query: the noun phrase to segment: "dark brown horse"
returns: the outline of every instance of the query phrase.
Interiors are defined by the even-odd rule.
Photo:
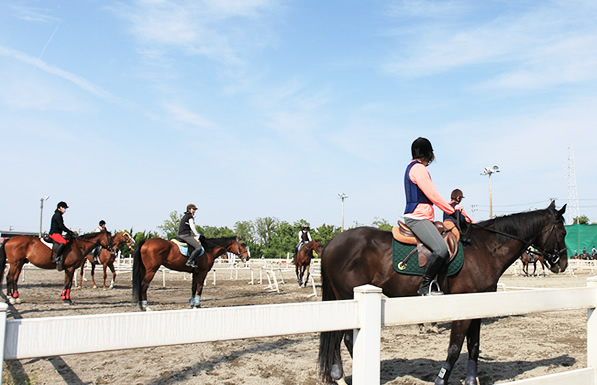
[[[107,271],[108,267],[112,273],[112,280],[109,289],[113,288],[117,274],[114,267],[114,262],[117,256],[117,249],[122,243],[126,243],[129,248],[133,250],[135,243],[134,239],[125,231],[119,231],[113,238],[113,249],[110,250],[102,248],[99,257],[100,264],[103,266],[103,289],[106,290]],[[91,265],[92,288],[97,288],[94,276],[95,268],[97,264],[93,260],[93,254],[88,254],[83,262],[80,271],[80,280],[77,289],[81,289],[83,280],[85,264],[88,260]]]
[[[553,201],[547,209],[539,210],[500,217],[472,225],[463,237],[471,240],[464,244],[464,264],[460,272],[450,277],[440,276],[439,281],[443,292],[452,294],[490,292],[496,291],[499,278],[509,266],[514,262],[531,243],[544,255],[554,273],[565,270],[568,262],[566,253],[564,219],[565,206],[557,212]],[[379,287],[387,297],[415,296],[421,280],[419,276],[398,274],[394,269],[392,262],[392,233],[375,228],[361,227],[340,233],[327,244],[322,254],[322,295],[324,301],[353,299],[353,289],[358,286],[369,284]],[[449,375],[459,355],[466,336],[469,356],[465,385],[477,384],[477,365],[479,350],[481,319],[452,321],[447,359],[435,380],[436,385],[447,384]],[[342,338],[351,356],[353,344],[353,330],[322,332],[320,336],[319,367],[321,376],[326,382],[344,381],[340,349]]]
[[[298,286],[301,287],[304,283],[304,287],[306,287],[308,283],[310,272],[310,264],[313,257],[314,251],[319,256],[321,256],[322,248],[321,240],[313,240],[306,243],[298,252],[294,261],[297,278]]]
[[[529,263],[533,265],[534,269],[532,276],[536,276],[537,262],[540,262],[542,268],[542,272],[543,276],[546,276],[545,267],[545,262],[542,254],[538,253],[534,253],[534,258],[532,259],[528,251],[524,251],[520,258],[522,263],[522,271],[527,277],[530,276],[528,271],[529,267]]]
[[[236,236],[232,237],[212,238],[201,237],[200,240],[205,252],[200,256],[196,258],[196,263],[199,267],[193,268],[185,265],[187,257],[182,254],[178,246],[174,243],[164,239],[154,238],[139,242],[134,252],[133,261],[133,300],[137,302],[140,309],[144,311],[148,309],[147,291],[155,274],[162,265],[172,270],[192,273],[192,294],[190,300],[190,307],[200,308],[200,299],[207,274],[214,264],[215,258],[228,252],[236,254],[244,261],[249,259],[249,254],[245,244]]]
[[[43,269],[55,269],[57,264],[53,262],[53,251],[37,237],[25,236],[16,236],[6,241],[0,248],[0,283],[4,273],[7,262],[10,266],[7,276],[7,298],[10,304],[21,303],[17,285],[19,276],[25,263],[29,262]],[[70,293],[75,270],[81,266],[87,254],[94,248],[99,245],[106,248],[112,248],[112,235],[108,232],[86,234],[75,237],[67,244],[63,254],[63,267],[65,275],[65,283],[61,298],[66,304],[72,304]]]

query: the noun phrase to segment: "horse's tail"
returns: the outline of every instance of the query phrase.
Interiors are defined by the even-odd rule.
[[[132,290],[133,302],[137,302],[140,301],[140,296],[142,283],[146,272],[145,267],[141,258],[141,249],[144,244],[146,240],[141,240],[143,241],[138,242],[135,248],[133,255],[132,283]]]
[[[338,369],[340,374],[343,372],[340,351],[340,347],[344,331],[329,331],[320,333],[320,342],[318,359],[319,365],[319,373],[322,379],[326,383],[331,383],[340,378],[332,378],[334,377],[338,377]],[[332,290],[330,282],[322,262],[321,270],[322,288],[322,300],[325,301],[336,300],[335,296]],[[325,248],[321,256],[323,262]],[[334,372],[335,376],[332,376],[332,372]]]
[[[5,270],[6,266],[6,262],[7,258],[5,248],[7,241],[6,241],[1,245],[0,246],[0,288],[1,288]]]

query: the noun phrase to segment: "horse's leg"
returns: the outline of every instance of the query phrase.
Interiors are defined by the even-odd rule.
[[[141,284],[141,288],[139,294],[139,300],[138,307],[143,311],[149,311],[153,310],[148,307],[147,293],[150,283],[155,275],[157,270],[160,267],[158,266],[155,271],[151,270],[146,271],[145,276]]]
[[[92,262],[91,263],[91,272],[92,282],[92,286],[94,289],[97,288],[94,275],[95,271],[96,264]]]
[[[203,288],[204,288],[204,282],[208,272],[206,271],[201,271],[197,272],[197,270],[193,271],[192,288],[192,295],[190,301],[190,306],[194,308],[200,308],[200,300]]]
[[[111,283],[109,287],[109,289],[113,289],[115,282],[115,280],[117,275],[113,262],[112,262],[107,265],[112,273],[112,278]]]
[[[306,268],[306,273],[304,281],[304,287],[307,287],[309,279],[310,273],[310,265],[307,265]]]
[[[7,298],[10,304],[15,305],[13,304],[18,304],[23,303],[18,292],[18,279],[20,275],[24,263],[15,263],[14,266],[11,263],[7,277]]]
[[[61,298],[65,304],[69,305],[73,305],[73,304],[70,297],[71,291],[74,272],[75,269],[72,267],[64,270],[65,272],[65,285],[62,293]]]
[[[80,290],[82,289],[82,285],[84,273],[85,263],[86,265],[86,259],[84,259],[82,264],[80,268],[80,279],[78,284],[76,288],[76,289]]]
[[[107,272],[107,263],[103,263],[105,264],[102,264],[103,270],[103,290],[106,290],[106,286]]]
[[[300,273],[300,267],[298,261],[298,259],[296,262],[295,269],[297,280],[298,285],[299,287],[301,286]]]
[[[481,319],[472,319],[467,334],[467,348],[469,355],[468,365],[467,370],[467,375],[465,381],[465,385],[477,385],[477,370],[478,360],[480,348],[480,337]]]
[[[448,355],[446,360],[443,364],[435,380],[435,385],[444,385],[448,384],[448,380],[452,370],[460,354],[465,337],[469,329],[472,320],[463,320],[461,321],[452,321],[450,340],[448,350]]]
[[[534,267],[533,276],[536,276],[536,261],[534,261],[533,264]]]

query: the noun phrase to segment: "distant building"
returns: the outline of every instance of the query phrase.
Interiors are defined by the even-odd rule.
[[[5,240],[6,240],[14,236],[25,235],[34,236],[38,236],[40,235],[36,232],[30,232],[10,231],[0,230],[0,244],[3,244]]]

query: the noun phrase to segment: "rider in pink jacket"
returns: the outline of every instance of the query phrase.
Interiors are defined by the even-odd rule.
[[[406,198],[406,207],[404,213],[405,223],[417,237],[432,253],[426,264],[421,283],[418,291],[419,295],[443,294],[442,292],[433,288],[431,284],[443,265],[449,253],[447,245],[433,223],[434,219],[434,204],[449,215],[455,215],[455,209],[436,190],[431,180],[427,167],[435,158],[431,143],[425,138],[420,137],[413,142],[411,148],[412,160],[407,167],[404,178]]]

